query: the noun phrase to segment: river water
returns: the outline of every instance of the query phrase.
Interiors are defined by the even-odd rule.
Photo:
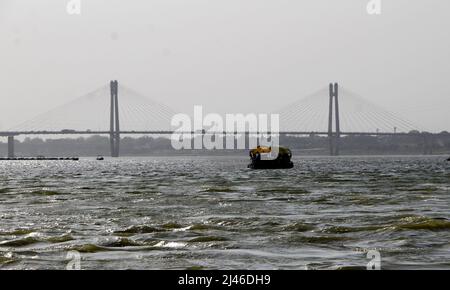
[[[73,262],[79,252],[81,269],[366,269],[367,263],[377,261],[367,257],[368,251],[378,251],[380,255],[379,264],[382,269],[450,269],[450,162],[445,162],[446,157],[316,157],[294,158],[295,169],[255,171],[246,168],[247,157],[204,157],[162,157],[109,159],[98,161],[87,158],[77,161],[4,161],[0,163],[0,269],[65,269],[69,262]]]

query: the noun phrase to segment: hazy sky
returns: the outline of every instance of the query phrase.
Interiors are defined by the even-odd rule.
[[[0,0],[0,130],[4,130],[37,114],[75,98],[105,84],[111,79],[116,79],[153,99],[173,107],[191,111],[194,104],[202,104],[210,112],[248,112],[253,110],[268,111],[278,104],[293,102],[333,81],[394,112],[399,113],[423,128],[435,131],[450,130],[450,17],[450,0],[382,0],[382,14],[376,16],[366,14],[367,0],[160,0],[82,0],[81,15],[69,15],[66,11],[67,0]]]

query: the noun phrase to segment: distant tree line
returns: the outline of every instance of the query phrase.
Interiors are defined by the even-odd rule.
[[[435,134],[412,132],[408,135],[384,136],[344,136],[340,138],[340,149],[342,155],[373,154],[450,154],[450,133],[446,132]],[[105,136],[93,136],[87,137],[52,139],[26,138],[22,141],[15,140],[15,156],[95,156],[99,155],[106,156],[110,155],[110,147],[109,138]],[[177,151],[172,148],[170,139],[166,137],[154,137],[144,136],[139,138],[125,137],[121,139],[120,151],[123,156],[133,156],[187,154],[221,154],[234,153],[237,151],[217,150],[201,152],[190,150]],[[329,155],[329,141],[327,137],[314,135],[306,136],[288,136],[280,136],[280,145],[290,147],[296,154],[305,155]],[[0,143],[0,156],[7,156],[7,145],[6,140]]]

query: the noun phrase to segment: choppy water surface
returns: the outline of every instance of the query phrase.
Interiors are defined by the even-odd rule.
[[[97,161],[85,158],[78,162],[60,161],[0,162],[0,269],[65,269],[67,253],[73,249],[81,253],[81,268],[86,269],[334,269],[365,269],[368,262],[366,251],[376,248],[381,254],[381,267],[387,269],[425,268],[430,269],[450,269],[450,217],[449,164],[444,157],[384,157],[298,158],[294,160],[296,167],[291,170],[254,171],[246,169],[247,159],[243,157],[159,157]]]

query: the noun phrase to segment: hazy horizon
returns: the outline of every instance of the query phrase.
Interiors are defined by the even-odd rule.
[[[1,103],[0,130],[4,130],[106,84],[114,78],[156,101],[191,112],[196,104],[204,105],[208,112],[232,112],[269,111],[300,99],[331,82],[337,82],[367,99],[419,125],[423,129],[436,132],[449,130],[450,84],[447,79],[450,74],[450,36],[448,32],[450,2],[445,0],[421,1],[382,1],[382,14],[369,16],[366,11],[367,0],[326,1],[212,0],[160,0],[154,1],[82,0],[81,15],[69,15],[66,11],[67,1],[49,0],[36,1],[14,0],[0,0],[0,55]]]

